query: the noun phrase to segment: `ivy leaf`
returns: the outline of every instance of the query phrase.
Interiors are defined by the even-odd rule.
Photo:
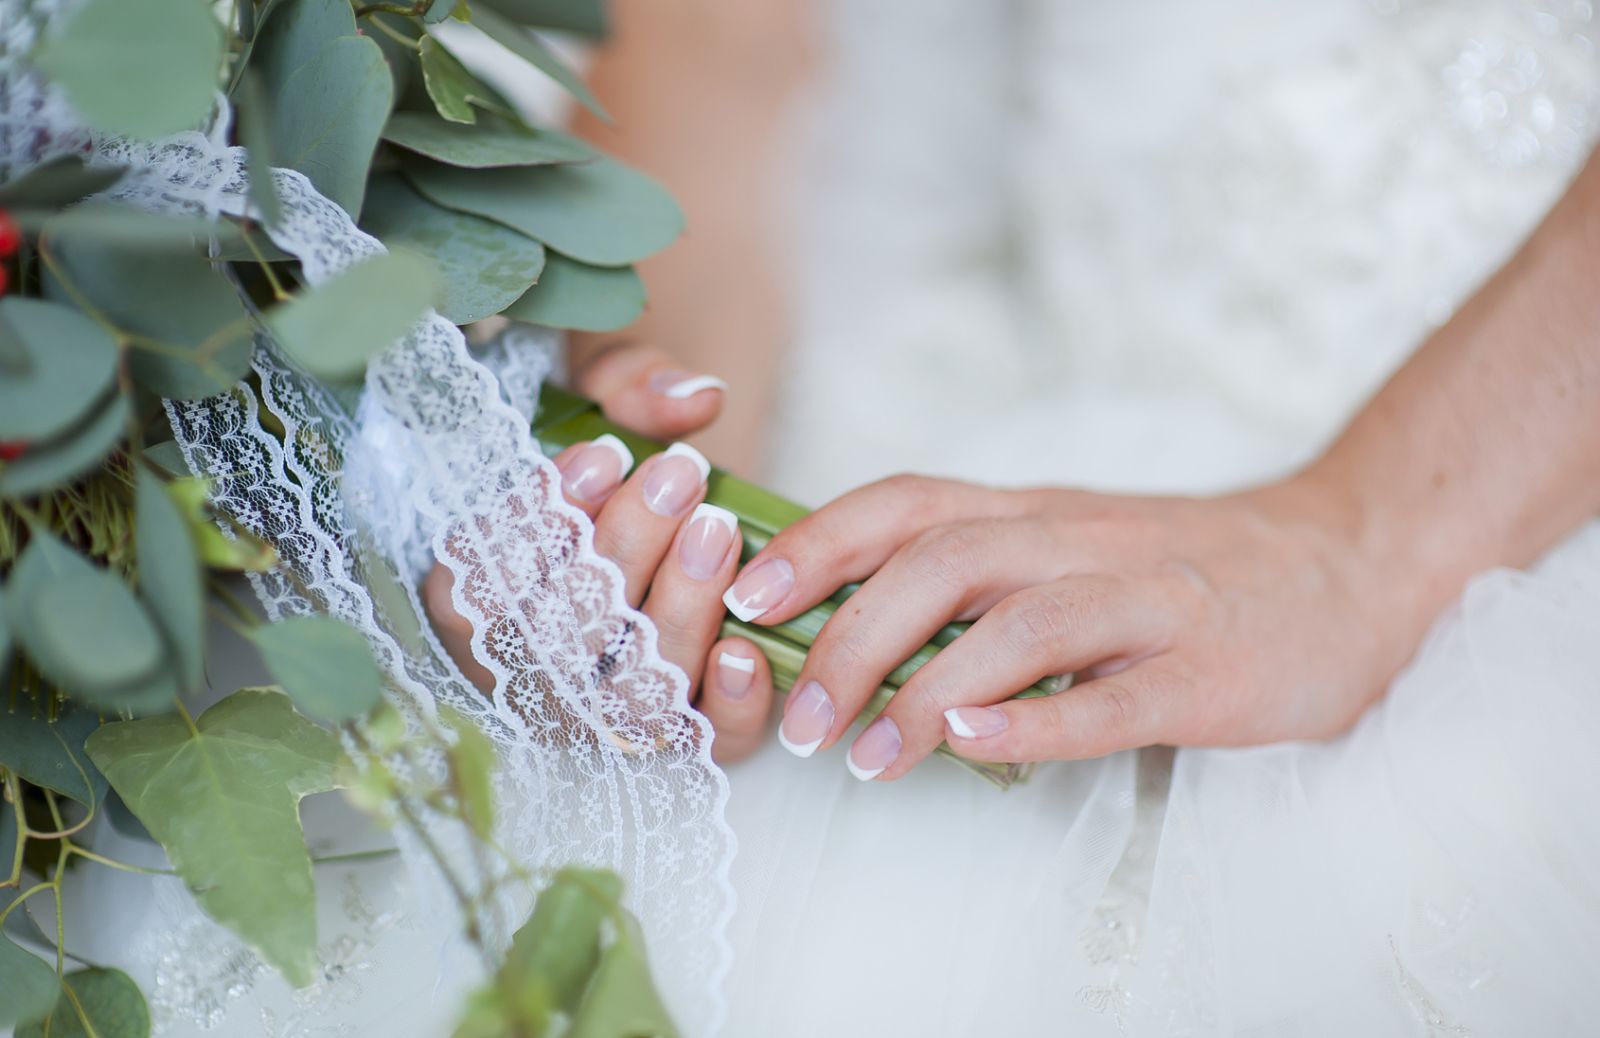
[[[484,92],[477,90],[476,80],[459,61],[432,36],[423,36],[419,42],[419,61],[426,90],[440,116],[450,122],[468,124],[475,123],[477,115],[473,107],[474,95],[481,97]]]
[[[202,907],[220,923],[233,930],[298,987],[311,982],[316,962],[315,896],[310,861],[297,808],[303,796],[332,789],[342,756],[336,737],[295,712],[288,697],[274,689],[248,688],[236,691],[201,715],[192,727],[186,719],[171,715],[106,724],[87,741],[89,754],[130,809],[160,843]]]
[[[0,300],[0,337],[26,358],[21,368],[9,364],[0,384],[0,440],[41,440],[67,431],[114,382],[117,345],[101,327],[79,311],[56,303],[10,295]]]
[[[65,483],[94,469],[121,442],[128,421],[129,405],[126,397],[113,392],[107,403],[66,433],[46,441],[32,444],[25,454],[0,468],[0,497],[20,498],[32,495]]]
[[[612,331],[632,323],[643,312],[646,296],[643,283],[633,267],[596,267],[550,252],[538,282],[523,295],[502,310],[507,317],[549,327],[589,331]]]
[[[545,250],[540,243],[493,221],[439,207],[417,194],[401,177],[381,174],[371,180],[362,226],[390,246],[429,256],[436,262],[444,281],[444,298],[438,312],[456,324],[465,324],[498,313],[524,293],[539,279],[545,264]]]
[[[263,657],[269,671],[298,706],[312,717],[331,722],[345,721],[365,714],[380,701],[384,682],[365,637],[348,625],[324,616],[299,616],[252,628],[251,637]]]
[[[121,706],[117,694],[120,689],[152,677],[163,662],[163,646],[156,627],[121,577],[93,564],[47,534],[36,531],[9,577],[5,601],[8,624],[15,630],[18,642],[46,677],[89,702],[115,709]]]
[[[204,603],[201,571],[194,541],[180,510],[157,478],[140,466],[136,474],[135,501],[135,544],[139,569],[140,593],[164,633],[172,653],[182,687],[189,692],[200,688],[204,681]]]
[[[601,266],[620,266],[641,260],[670,244],[683,229],[683,215],[666,190],[653,179],[602,155],[589,162],[512,169],[466,170],[418,160],[408,161],[404,170],[423,195],[448,208],[483,216],[540,240],[553,249],[579,261]]]
[[[566,1038],[676,1038],[679,1034],[655,988],[646,957],[643,935],[637,920],[623,912],[624,923],[616,937],[604,951],[584,998],[573,1016]]]
[[[277,162],[304,173],[321,192],[354,215],[359,214],[369,165],[393,101],[393,84],[380,47],[370,38],[355,36],[351,7],[343,0],[292,0],[276,13],[261,31],[251,63],[259,70],[261,88],[274,102],[268,109],[270,150]]]
[[[107,132],[145,138],[157,137],[199,125],[210,114],[223,56],[222,27],[202,0],[87,0],[59,32],[47,39],[33,56],[33,62],[64,90],[77,111],[94,127]]]
[[[586,108],[602,120],[609,122],[610,116],[580,77],[570,69],[534,34],[489,6],[474,7],[472,22],[497,42],[537,68],[561,86]]]
[[[83,743],[100,725],[100,718],[92,711],[67,707],[54,721],[40,715],[23,699],[14,711],[0,713],[0,764],[33,785],[49,789],[87,806],[97,805],[104,799],[105,779],[84,752]],[[0,847],[0,875],[9,869],[11,847]]]
[[[121,178],[126,171],[120,167],[87,167],[80,156],[70,155],[55,158],[40,164],[0,186],[0,209],[34,208],[52,209],[72,203],[103,190]]]
[[[395,343],[443,296],[442,283],[432,263],[412,253],[391,252],[362,261],[323,284],[268,312],[266,321],[282,345],[314,375],[329,378],[349,378],[360,374],[369,356]]]
[[[42,959],[20,948],[0,932],[0,1028],[40,1020],[50,1012],[57,999],[60,986],[53,968]]]
[[[426,113],[401,111],[393,113],[384,129],[382,138],[400,147],[450,165],[471,168],[539,165],[588,160],[594,156],[593,151],[573,138],[557,132],[529,129],[491,115],[484,115],[472,126],[444,121]]]
[[[65,986],[71,990],[93,1030],[86,1030],[78,1013],[64,992],[58,998],[50,1015],[41,1021],[19,1027],[15,1038],[148,1038],[151,1031],[151,1016],[144,997],[135,982],[120,969],[94,968],[69,973],[63,978]]]

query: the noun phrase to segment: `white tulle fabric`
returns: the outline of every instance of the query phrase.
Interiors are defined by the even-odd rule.
[[[799,339],[785,379],[773,485],[814,503],[892,471],[918,470],[994,483],[1062,483],[1129,491],[1203,493],[1278,474],[1318,450],[1385,375],[1535,226],[1594,141],[1600,73],[1590,4],[1509,0],[969,4],[954,0],[842,0],[827,6],[827,56],[797,140],[794,241]],[[837,750],[799,762],[775,748],[730,769],[730,818],[740,839],[729,1032],[791,1038],[813,1035],[1270,1036],[1588,1034],[1600,1024],[1600,895],[1600,816],[1587,805],[1600,776],[1591,745],[1600,733],[1600,529],[1590,526],[1529,571],[1480,575],[1375,710],[1341,740],[1247,750],[1159,751],[1053,766],[1000,797],[934,762],[892,785],[856,783]]]
[[[728,965],[732,837],[723,817],[727,782],[709,758],[709,727],[687,702],[685,676],[658,656],[651,622],[627,605],[617,567],[592,552],[589,519],[563,501],[558,474],[529,434],[534,395],[553,355],[549,333],[515,325],[475,357],[458,328],[431,312],[409,335],[372,362],[355,411],[294,369],[263,329],[255,336],[254,379],[215,399],[167,404],[175,434],[193,471],[214,479],[216,504],[277,547],[283,564],[254,581],[269,618],[324,610],[364,631],[391,680],[392,698],[413,718],[448,706],[472,719],[500,750],[498,842],[516,863],[539,871],[575,862],[613,867],[627,882],[627,902],[644,924],[653,966],[673,1014],[689,1035],[714,1032],[722,1011],[719,983]],[[443,1033],[463,987],[476,977],[455,939],[461,922],[415,842],[402,839],[414,886],[369,907],[381,885],[352,873],[355,897],[323,899],[325,974],[311,991],[291,996],[249,954],[170,891],[141,956],[134,940],[135,974],[152,980],[157,1020],[170,1029],[260,1024],[276,1035],[362,1033],[401,1006],[404,1033]],[[0,178],[65,153],[129,170],[107,195],[157,212],[260,218],[249,204],[244,152],[225,143],[230,110],[220,96],[210,129],[151,142],[101,138],[82,131],[65,101],[18,62],[64,4],[0,0]],[[282,215],[265,229],[315,286],[384,248],[295,171],[273,171]],[[455,606],[475,624],[474,655],[496,678],[492,695],[476,692],[444,654],[425,618],[415,589],[435,557],[455,574]],[[453,823],[431,817],[427,827],[479,890],[504,873],[491,859],[480,873]],[[533,893],[513,885],[482,912],[490,940],[505,943]],[[364,987],[358,979],[369,972],[383,983]]]

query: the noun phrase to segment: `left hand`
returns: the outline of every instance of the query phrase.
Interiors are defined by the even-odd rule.
[[[1215,499],[1122,497],[1055,489],[1007,491],[918,477],[898,477],[852,492],[782,532],[744,569],[727,598],[762,624],[786,621],[852,580],[866,580],[819,634],[785,707],[781,739],[801,757],[839,741],[885,676],[952,619],[977,620],[973,627],[915,674],[852,746],[849,763],[859,778],[899,778],[946,739],[957,754],[985,762],[1085,758],[1149,744],[1238,744],[1332,735],[1350,726],[1407,658],[1421,632],[1405,602],[1403,573],[1372,573],[1359,549],[1352,509],[1324,490],[1293,482]],[[1077,673],[1080,683],[1055,696],[1010,701],[1010,697],[1044,676]]]

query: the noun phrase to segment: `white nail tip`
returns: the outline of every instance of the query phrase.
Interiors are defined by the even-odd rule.
[[[714,389],[726,391],[728,387],[725,381],[717,377],[709,375],[701,375],[685,379],[669,387],[663,391],[663,395],[675,399],[685,399],[705,390]]]
[[[626,475],[632,469],[634,462],[633,454],[624,443],[614,435],[608,433],[600,436],[593,440],[591,446],[600,447],[611,451],[617,455],[622,465],[622,474]]]
[[[730,534],[736,535],[738,531],[738,521],[734,513],[724,508],[706,503],[700,503],[692,513],[690,521],[692,523],[702,518],[710,518],[724,525]]]
[[[735,655],[725,651],[719,654],[719,665],[750,674],[754,674],[757,662],[753,659]]]
[[[791,753],[800,758],[809,758],[822,743],[821,737],[806,744],[795,744],[788,739],[780,725],[778,731],[778,739],[781,745]]]
[[[945,720],[952,733],[961,738],[976,738],[976,732],[961,719],[957,710],[953,708],[944,711]]]
[[[752,608],[746,605],[735,596],[733,588],[731,587],[723,594],[723,602],[727,609],[742,622],[751,622],[769,610],[763,608]]]
[[[678,442],[671,445],[664,452],[665,457],[684,457],[693,462],[699,470],[701,479],[705,480],[709,475],[711,468],[709,461],[696,449],[685,443]]]
[[[882,773],[886,769],[882,767],[874,769],[865,769],[858,766],[851,756],[847,755],[846,761],[848,769],[854,777],[863,782],[870,781]]]

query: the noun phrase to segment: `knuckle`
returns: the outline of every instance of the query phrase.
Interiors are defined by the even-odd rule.
[[[1040,589],[1025,596],[1008,610],[1005,627],[1013,651],[1025,654],[1029,658],[1036,658],[1049,652],[1052,647],[1071,636],[1073,632],[1082,626],[1082,609],[1079,603],[1054,589]]]

